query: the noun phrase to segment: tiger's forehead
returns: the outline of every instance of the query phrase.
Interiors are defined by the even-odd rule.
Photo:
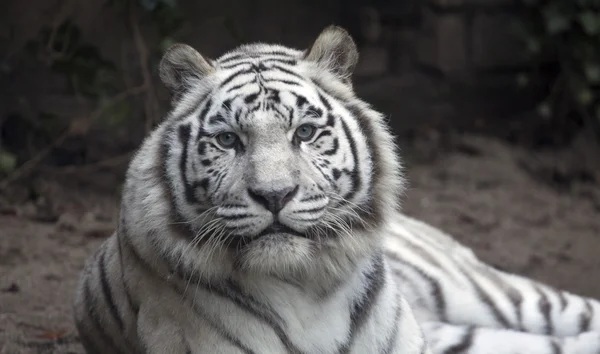
[[[217,64],[215,86],[211,95],[210,105],[207,109],[205,116],[209,123],[222,120],[229,124],[233,119],[235,124],[247,123],[254,124],[267,120],[285,121],[288,126],[293,120],[302,115],[320,116],[325,109],[317,86],[308,78],[303,75],[301,68],[296,61],[289,63],[280,58],[274,59],[272,54],[266,55],[235,57],[225,69]]]
[[[315,88],[308,87],[303,89],[292,89],[271,84],[259,84],[252,82],[236,89],[235,95],[219,94],[214,95],[209,107],[201,118],[207,127],[211,125],[214,129],[220,126],[236,126],[245,130],[251,130],[281,127],[288,128],[293,126],[302,119],[310,118],[318,119],[323,117],[326,109],[319,100],[318,94]]]

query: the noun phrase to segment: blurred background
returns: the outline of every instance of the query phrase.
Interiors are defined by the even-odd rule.
[[[169,107],[169,96],[157,77],[157,65],[164,49],[174,42],[186,42],[213,59],[236,45],[254,41],[277,42],[301,49],[307,48],[326,25],[339,24],[351,32],[362,55],[354,76],[356,92],[388,117],[402,151],[409,184],[403,210],[446,231],[473,248],[480,257],[499,268],[523,274],[584,295],[600,297],[600,257],[600,53],[600,0],[223,0],[214,2],[191,0],[3,0],[0,9],[0,353],[83,353],[73,329],[70,304],[77,275],[86,257],[113,231],[117,220],[120,189],[128,162],[145,135],[160,121]]]

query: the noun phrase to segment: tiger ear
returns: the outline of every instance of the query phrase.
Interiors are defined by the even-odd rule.
[[[212,73],[215,69],[203,56],[190,46],[185,44],[173,44],[164,54],[159,65],[159,76],[164,84],[173,94],[178,95],[188,90],[193,82],[198,80]]]
[[[359,54],[355,42],[347,31],[340,27],[336,26],[329,26],[322,31],[305,55],[304,59],[310,61],[316,62],[336,75],[345,82],[349,83],[353,72],[358,61]]]

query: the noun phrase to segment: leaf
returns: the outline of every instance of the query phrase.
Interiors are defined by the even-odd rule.
[[[150,12],[154,10],[158,5],[160,1],[158,0],[139,0],[139,3],[143,9]]]
[[[543,103],[539,105],[537,111],[540,116],[544,118],[549,118],[552,114],[552,110],[549,103],[547,102],[543,102]]]
[[[541,42],[538,40],[534,38],[529,38],[527,41],[527,48],[531,53],[536,54],[540,52],[541,50]]]
[[[551,35],[555,35],[566,31],[570,28],[571,22],[570,18],[565,15],[558,7],[558,3],[552,3],[551,1],[550,5],[543,9],[542,14],[544,18],[545,27],[547,32]]]
[[[0,174],[7,174],[13,171],[16,167],[17,160],[15,155],[4,150],[0,149]]]
[[[175,43],[175,40],[173,38],[169,37],[164,37],[159,44],[159,47],[162,52],[164,52]]]
[[[594,97],[593,93],[590,89],[586,88],[580,90],[577,94],[577,101],[581,104],[586,106],[589,105],[592,101]]]
[[[582,13],[579,17],[579,22],[585,32],[589,35],[597,35],[600,31],[600,14],[588,10]]]
[[[516,79],[518,87],[525,87],[529,85],[530,80],[528,75],[524,73],[519,73],[521,74],[518,74]]]
[[[111,127],[116,128],[121,126],[127,121],[131,114],[131,106],[129,102],[125,100],[114,103],[109,101],[104,101],[101,105],[102,113],[98,120],[103,123]]]
[[[555,15],[548,18],[546,24],[547,31],[551,34],[558,34],[564,32],[569,29],[570,25],[570,22],[566,17],[558,15]]]
[[[588,82],[592,84],[596,84],[600,83],[600,64],[596,63],[589,63],[584,66],[584,68],[585,76]]]

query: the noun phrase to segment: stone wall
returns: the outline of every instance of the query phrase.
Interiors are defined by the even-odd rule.
[[[402,2],[404,6],[373,5],[355,9],[363,15],[358,17],[359,28],[367,33],[368,40],[362,41],[362,60],[359,76],[378,75],[424,69],[428,72],[440,74],[445,78],[463,81],[473,81],[485,74],[499,72],[522,67],[525,63],[524,52],[522,44],[512,31],[518,4],[515,0],[427,0],[418,2]]]

